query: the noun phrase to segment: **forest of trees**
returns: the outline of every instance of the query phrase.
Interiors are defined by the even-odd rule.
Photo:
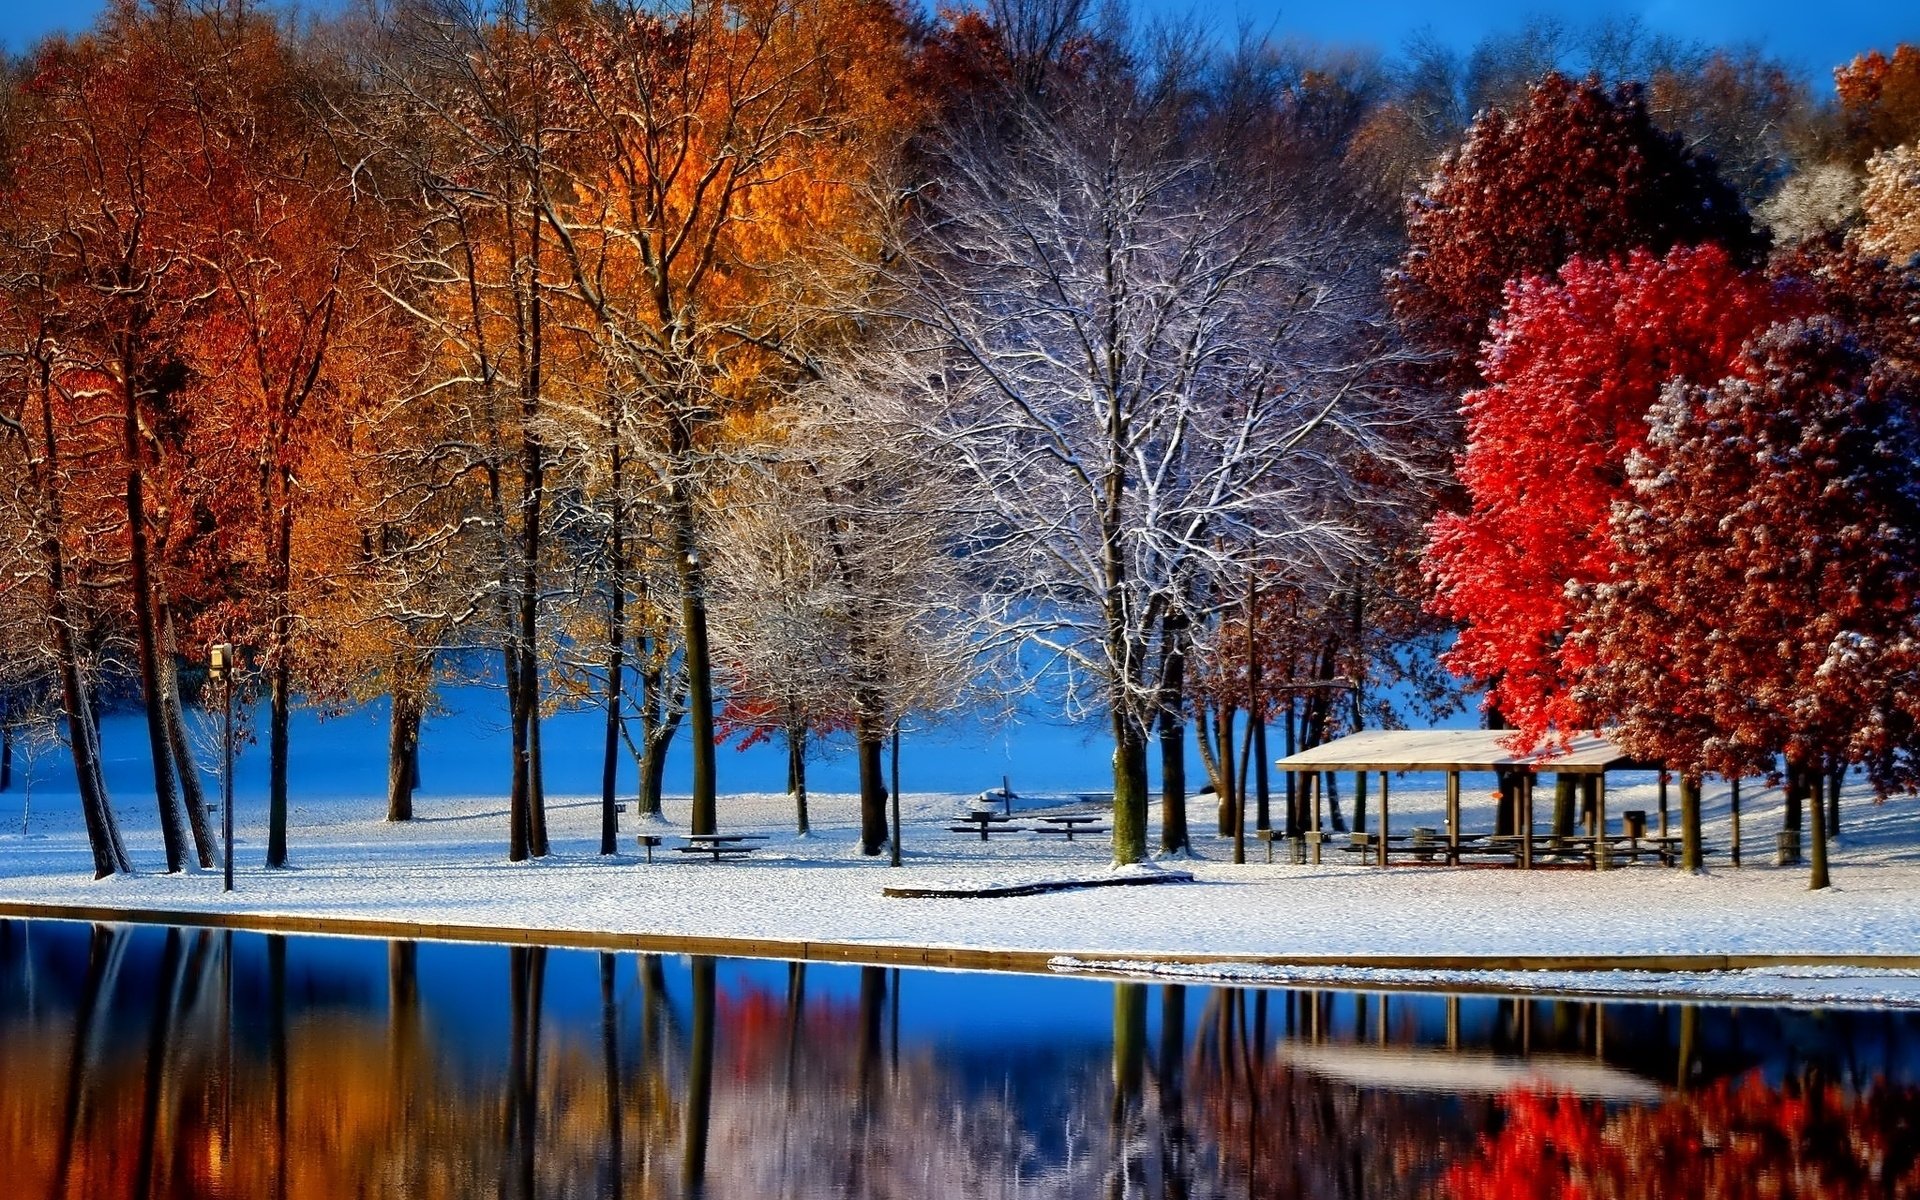
[[[15,743],[55,736],[67,744],[99,874],[129,869],[101,764],[99,713],[118,704],[142,711],[168,867],[213,860],[190,711],[218,699],[201,666],[210,641],[244,646],[269,770],[269,866],[287,863],[290,712],[391,698],[389,817],[411,817],[423,721],[450,679],[484,681],[505,693],[510,858],[547,854],[541,719],[565,706],[605,712],[601,852],[613,853],[621,763],[635,762],[641,813],[660,813],[663,760],[677,742],[693,756],[692,831],[716,829],[725,742],[782,739],[802,830],[809,745],[840,738],[858,751],[863,850],[888,844],[883,747],[907,718],[1001,706],[1019,695],[1111,726],[1116,862],[1152,852],[1149,755],[1161,755],[1159,850],[1184,850],[1190,785],[1268,815],[1270,757],[1385,719],[1387,692],[1444,708],[1458,673],[1526,744],[1605,726],[1637,757],[1669,765],[1696,811],[1701,777],[1783,777],[1810,813],[1818,885],[1834,773],[1862,766],[1883,794],[1920,782],[1920,429],[1920,48],[1862,53],[1824,86],[1758,51],[1680,45],[1633,25],[1533,25],[1460,54],[1424,41],[1381,54],[1153,26],[1087,0],[1002,0],[930,14],[892,0],[381,0],[322,21],[254,0],[114,0],[94,29],[6,62],[0,94],[0,787]]]

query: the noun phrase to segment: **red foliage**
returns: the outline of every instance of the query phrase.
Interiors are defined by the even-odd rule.
[[[1446,665],[1488,687],[1488,701],[1528,739],[1594,725],[1593,717],[1571,697],[1561,650],[1571,619],[1565,588],[1604,580],[1617,554],[1607,526],[1613,504],[1624,497],[1627,458],[1646,438],[1646,414],[1670,380],[1712,382],[1736,365],[1743,341],[1774,319],[1779,303],[1766,281],[1741,271],[1723,250],[1680,248],[1663,260],[1638,251],[1617,265],[1575,259],[1562,270],[1563,283],[1529,280],[1510,289],[1510,305],[1483,360],[1489,386],[1466,396],[1467,447],[1458,472],[1469,499],[1465,512],[1444,514],[1433,523],[1426,565],[1435,589],[1434,610],[1464,624]]]
[[[1390,287],[1395,313],[1417,339],[1450,356],[1443,369],[1450,382],[1463,386],[1474,382],[1474,355],[1510,281],[1550,274],[1575,255],[1602,258],[1641,248],[1663,255],[1675,245],[1719,243],[1741,262],[1752,262],[1765,247],[1735,193],[1719,179],[1711,163],[1692,156],[1679,139],[1654,126],[1638,87],[1626,85],[1611,89],[1550,74],[1530,90],[1525,105],[1515,113],[1494,108],[1479,118],[1409,211],[1407,259]]]
[[[1467,1200],[1633,1200],[1643,1197],[1727,1198],[1817,1196],[1830,1200],[1871,1197],[1904,1198],[1920,1196],[1920,1166],[1915,1159],[1915,1095],[1911,1089],[1877,1086],[1860,1095],[1829,1086],[1774,1086],[1754,1074],[1674,1097],[1655,1107],[1621,1109],[1568,1097],[1519,1092],[1504,1098],[1505,1122],[1499,1133],[1482,1138],[1479,1157],[1452,1167],[1445,1179],[1444,1193]]]
[[[1572,642],[1591,702],[1618,718],[1617,736],[1629,751],[1681,769],[1735,776],[1768,771],[1775,753],[1811,767],[1864,764],[1881,789],[1920,784],[1920,617],[1920,389],[1920,378],[1864,347],[1849,327],[1830,317],[1779,324],[1752,344],[1740,374],[1711,388],[1670,388],[1654,408],[1648,445],[1628,465],[1634,504],[1616,509],[1611,532],[1620,557],[1608,582],[1591,591]]]

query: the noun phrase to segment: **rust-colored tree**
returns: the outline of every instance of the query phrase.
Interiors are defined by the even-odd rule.
[[[1890,56],[1876,49],[1860,55],[1834,71],[1835,89],[1840,101],[1846,136],[1856,163],[1864,161],[1877,151],[1920,139],[1920,45],[1899,44]]]
[[[1551,274],[1574,255],[1600,259],[1641,248],[1660,256],[1675,245],[1718,243],[1740,264],[1752,262],[1765,248],[1737,195],[1720,180],[1710,162],[1691,154],[1679,139],[1655,126],[1638,86],[1605,87],[1552,73],[1531,88],[1523,106],[1491,109],[1475,121],[1461,147],[1447,158],[1409,210],[1407,255],[1390,288],[1396,314],[1412,335],[1441,355],[1440,372],[1454,386],[1469,386],[1477,380],[1476,353],[1510,281]]]
[[[1828,316],[1779,324],[1753,343],[1738,373],[1712,387],[1671,385],[1651,412],[1648,444],[1627,464],[1631,502],[1615,508],[1611,530],[1618,558],[1609,576],[1584,595],[1570,646],[1582,701],[1617,720],[1616,737],[1630,755],[1667,763],[1694,779],[1709,771],[1732,777],[1772,772],[1777,753],[1791,774],[1863,766],[1880,793],[1920,785],[1920,698],[1912,683],[1920,669],[1920,490],[1911,465],[1920,458],[1920,385],[1896,363],[1871,356],[1848,327]],[[1813,887],[1828,885],[1823,805],[1812,805]]]

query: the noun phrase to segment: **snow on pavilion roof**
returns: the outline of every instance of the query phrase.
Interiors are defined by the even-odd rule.
[[[1505,767],[1527,767],[1539,771],[1594,774],[1633,765],[1632,760],[1607,739],[1593,734],[1574,736],[1562,750],[1519,755],[1502,743],[1514,734],[1509,730],[1371,730],[1359,732],[1282,759],[1276,764],[1283,770],[1443,771],[1490,771]]]

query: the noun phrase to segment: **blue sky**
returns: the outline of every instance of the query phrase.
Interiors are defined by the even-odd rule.
[[[1147,9],[1206,14],[1229,28],[1240,20],[1281,33],[1299,33],[1326,40],[1379,45],[1390,50],[1424,28],[1453,45],[1466,47],[1487,33],[1514,28],[1532,14],[1555,16],[1577,24],[1603,14],[1639,16],[1654,31],[1715,43],[1758,43],[1825,80],[1829,69],[1867,48],[1889,49],[1900,40],[1920,42],[1920,4],[1907,0],[1650,0],[1585,3],[1575,0],[1306,0],[1276,3],[1271,0],[1243,0],[1225,5],[1186,0],[1145,0]],[[48,32],[85,27],[101,9],[103,0],[0,0],[0,42],[17,51]]]

